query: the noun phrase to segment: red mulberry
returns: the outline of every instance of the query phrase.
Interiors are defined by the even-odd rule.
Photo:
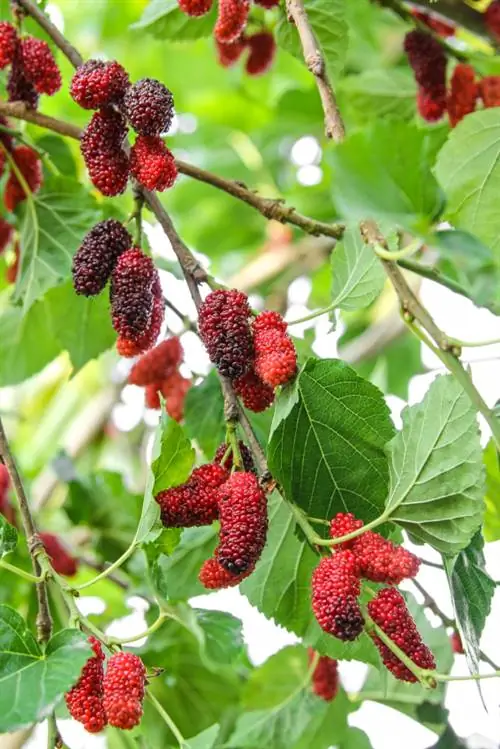
[[[164,379],[176,369],[182,361],[183,353],[182,347],[178,337],[173,337],[163,341],[145,355],[135,364],[130,372],[128,379],[129,384],[144,386]]]
[[[271,66],[274,60],[276,49],[276,45],[273,34],[268,31],[262,31],[249,36],[246,41],[247,46],[251,49],[245,67],[246,71],[249,75],[256,76],[264,74]]]
[[[460,634],[456,631],[454,631],[450,638],[451,645],[453,653],[458,654],[464,654],[464,650],[463,645]]]
[[[433,655],[427,646],[423,643],[414,621],[406,606],[403,596],[394,588],[384,588],[378,592],[377,596],[368,603],[368,611],[372,619],[397,646],[419,667],[425,669],[435,669],[436,665]],[[379,651],[385,666],[397,679],[409,682],[416,682],[417,678],[374,633],[369,633]]]
[[[67,576],[74,576],[78,570],[78,560],[69,554],[65,547],[56,535],[49,533],[40,533],[40,537],[54,569],[56,573]]]
[[[194,17],[198,17],[204,15],[209,12],[213,4],[213,0],[179,0],[179,7],[181,11],[190,16]]]
[[[446,55],[440,43],[431,35],[419,30],[413,30],[406,35],[404,44],[410,65],[414,72],[416,81],[419,85],[419,92],[417,103],[421,115],[429,121],[435,121],[443,115],[446,109]]]
[[[232,43],[223,43],[215,39],[217,58],[220,65],[227,68],[235,64],[241,56],[246,46],[246,42],[243,38],[239,38]]]
[[[247,22],[249,11],[249,0],[219,0],[218,18],[214,30],[215,38],[219,41],[227,44],[233,42],[238,39],[244,30]]]
[[[323,558],[314,572],[312,578],[312,607],[316,618],[321,628],[326,632],[344,641],[350,641],[356,639],[362,631],[364,626],[364,620],[358,602],[360,591],[357,560],[353,552],[349,550],[341,550],[333,556]]]
[[[251,312],[246,294],[235,290],[230,291],[218,290],[209,294],[201,306],[199,313],[199,332],[210,358],[221,374],[232,379],[239,377],[247,372],[251,365],[253,358],[253,345],[250,327],[248,322]]]
[[[8,245],[12,237],[13,231],[13,226],[8,222],[4,219],[0,217],[0,254],[2,254]]]
[[[89,60],[77,69],[71,81],[70,93],[75,102],[84,109],[98,109],[103,106],[120,103],[126,91],[130,84],[128,75],[124,68],[116,61],[105,62],[97,60]]]
[[[189,527],[207,525],[211,524],[218,516],[218,489],[228,478],[228,472],[218,464],[207,464],[193,470],[187,482],[179,486],[168,489],[156,495],[155,499],[160,506],[162,523],[166,527]]]
[[[232,474],[219,490],[219,517],[220,521],[219,544],[215,553],[216,560],[226,569],[233,574],[239,574],[245,572],[254,567],[260,556],[265,545],[267,533],[267,502],[265,494],[261,488],[255,475],[247,472],[238,472]]]
[[[156,136],[138,136],[131,150],[130,159],[130,165],[131,173],[140,184],[149,190],[162,191],[173,186],[177,176],[177,169],[174,156],[160,138]]]
[[[142,704],[144,696],[146,672],[143,662],[137,655],[126,652],[113,654],[109,660],[103,682],[104,695],[103,703],[108,722],[112,726],[126,730],[130,730],[140,723],[143,711]]]
[[[233,385],[235,393],[241,398],[245,407],[246,408],[256,413],[262,412],[272,405],[275,396],[274,389],[260,379],[252,369],[246,374],[234,380]]]
[[[99,733],[107,724],[107,720],[103,705],[103,680],[104,674],[103,667],[104,655],[99,641],[93,637],[88,638],[95,655],[89,659],[83,668],[80,678],[73,688],[64,696],[69,712],[73,719],[83,724],[88,733]]]
[[[337,660],[331,658],[326,656],[320,656],[312,676],[312,688],[314,693],[326,701],[332,701],[338,693],[339,685],[338,664]],[[315,651],[309,647],[308,654],[310,665],[315,657]]]
[[[128,89],[124,99],[124,111],[133,129],[141,135],[150,136],[158,136],[168,131],[172,121],[174,110],[174,103],[172,94],[169,89],[156,79],[145,78],[140,80]]]
[[[152,260],[136,246],[125,251],[119,258],[111,277],[110,297],[113,327],[121,337],[136,341],[147,332],[151,324],[154,298],[153,285],[156,275],[156,270]]]
[[[297,359],[294,345],[286,332],[286,324],[278,313],[264,312],[257,316],[252,325],[254,337],[255,357],[254,369],[256,373],[261,380],[273,388],[286,383],[292,378],[296,371]]]
[[[162,382],[161,391],[165,398],[165,404],[166,410],[170,417],[178,422],[182,421],[184,414],[184,405],[186,395],[192,385],[191,380],[184,378],[179,372],[175,372]]]
[[[488,30],[497,41],[500,40],[500,0],[493,0],[485,11],[484,18],[485,24]]]
[[[25,75],[30,82],[39,94],[54,95],[61,87],[62,81],[60,72],[51,50],[47,43],[43,40],[28,36],[22,42],[22,58]]]
[[[447,104],[448,113],[451,127],[455,127],[466,115],[474,111],[476,107],[476,101],[478,94],[478,90],[475,80],[475,71],[469,64],[458,64],[455,68],[451,79],[450,90],[448,97]]]
[[[107,106],[93,115],[82,136],[81,143],[81,151],[92,182],[103,195],[110,197],[124,192],[126,188],[130,170],[130,160],[122,146],[127,130],[125,119],[122,114]]]
[[[446,98],[444,94],[436,98],[433,92],[429,92],[422,88],[419,88],[417,94],[417,109],[422,118],[428,122],[435,122],[441,119],[446,109]]]
[[[478,83],[478,89],[479,95],[483,102],[485,108],[488,108],[500,106],[500,76],[486,76]]]
[[[456,26],[448,21],[441,18],[433,14],[422,11],[415,8],[411,8],[410,11],[415,18],[427,25],[429,29],[430,29],[440,36],[446,38],[455,35],[456,31]]]
[[[8,471],[4,464],[0,461],[0,512],[10,524],[16,526],[16,518],[14,509],[9,500],[9,490],[10,480]]]
[[[226,443],[222,443],[217,450],[214,457],[214,462],[222,465],[229,472],[233,469],[233,456],[232,449]],[[251,452],[247,446],[243,441],[239,440],[239,446],[240,456],[242,460],[243,468],[244,472],[255,472],[255,467]],[[227,452],[227,457],[225,458]]]
[[[13,62],[17,46],[17,32],[13,25],[7,22],[0,22],[0,69],[3,69]]]
[[[88,296],[96,295],[103,290],[121,254],[132,245],[132,239],[129,233],[121,223],[114,219],[107,219],[97,224],[88,232],[73,259],[73,285],[76,293]]]
[[[220,565],[216,559],[212,558],[205,561],[199,573],[199,580],[205,588],[214,590],[236,586],[253,572],[253,567],[246,571],[237,575],[233,574]]]
[[[15,148],[11,154],[17,167],[24,179],[31,193],[36,193],[40,188],[42,183],[43,177],[41,161],[38,155],[34,150],[27,146],[22,145]],[[4,195],[4,201],[6,208],[10,211],[14,211],[18,204],[26,199],[26,194],[24,189],[18,180],[16,175],[12,169],[6,184]]]

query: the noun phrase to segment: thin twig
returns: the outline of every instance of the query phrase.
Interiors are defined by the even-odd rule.
[[[401,259],[397,261],[397,265],[422,277],[426,278],[435,282],[466,298],[471,299],[470,292],[457,282],[442,274],[437,270],[433,268],[409,259]]]
[[[22,7],[26,13],[30,15],[48,35],[54,43],[63,53],[75,68],[83,64],[83,59],[79,52],[74,48],[64,36],[50,20],[46,14],[34,3],[29,0],[16,0],[17,5]]]

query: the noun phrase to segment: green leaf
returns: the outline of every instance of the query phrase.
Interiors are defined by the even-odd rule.
[[[215,724],[199,734],[197,736],[190,738],[188,743],[189,749],[211,749],[213,746],[219,732],[219,724]]]
[[[210,12],[200,17],[190,17],[179,9],[178,0],[152,0],[145,9],[142,18],[131,27],[135,29],[143,29],[158,39],[169,39],[177,41],[190,41],[211,36],[217,15],[217,3],[214,3]]]
[[[485,508],[483,532],[486,541],[490,542],[500,540],[500,460],[494,439],[490,439],[483,453],[483,460],[486,471],[486,481]]]
[[[477,673],[479,664],[480,640],[486,621],[491,609],[491,604],[495,589],[495,583],[487,573],[485,567],[485,560],[483,551],[484,543],[481,533],[477,532],[468,547],[452,558],[444,557],[444,564],[450,587],[456,620],[471,673]]]
[[[4,516],[0,512],[0,559],[15,550],[18,540],[18,534],[16,529],[6,520]]]
[[[52,134],[46,134],[36,139],[36,145],[38,149],[47,152],[51,160],[56,167],[62,174],[73,178],[77,178],[77,166],[70,147],[67,142],[63,137]]]
[[[0,604],[0,733],[13,731],[44,719],[62,699],[65,694],[77,680],[84,664],[93,653],[84,634],[77,630],[68,629],[58,632],[48,643],[45,654],[42,654],[34,638],[20,615],[9,607]]]
[[[484,474],[476,413],[468,397],[454,377],[450,375],[436,378],[421,403],[405,409],[402,415],[403,427],[387,448],[391,464],[391,488],[387,504],[387,512],[393,520],[401,525],[419,541],[428,543],[443,554],[454,554],[468,545],[481,523],[483,510]]]
[[[318,360],[310,358],[300,373],[297,385],[298,401],[272,434],[268,454],[270,470],[283,487],[287,498],[297,504],[313,517],[329,518],[339,511],[350,511],[367,521],[379,515],[387,495],[388,467],[383,445],[393,436],[394,431],[387,406],[381,393],[375,386],[360,377],[341,360]]]
[[[194,596],[208,592],[197,579],[202,563],[212,555],[216,545],[217,537],[215,527],[209,527],[189,528],[184,531],[179,544],[171,556],[161,555],[153,566],[152,571],[153,584],[159,595],[165,600],[186,600]]]
[[[357,728],[350,728],[340,746],[340,749],[373,749],[369,738],[365,732]]]
[[[24,312],[49,289],[60,284],[70,276],[73,257],[87,231],[99,220],[100,216],[95,199],[74,179],[63,177],[49,177],[39,192],[23,203],[20,212],[21,266],[13,298],[14,302],[22,305]]]
[[[184,419],[186,432],[190,439],[196,440],[206,457],[212,459],[216,450],[225,439],[225,425],[223,411],[224,407],[220,384],[216,371],[212,370],[208,376],[197,386],[190,389],[186,397]]]
[[[228,613],[214,610],[194,609],[198,623],[204,635],[204,648],[207,658],[215,663],[230,665],[240,656],[244,649],[244,642],[242,632],[242,621]]]
[[[161,441],[160,456],[151,464],[154,476],[154,484],[153,493],[156,494],[171,487],[179,485],[186,481],[190,474],[194,463],[195,452],[189,440],[185,435],[182,427],[174,420],[170,418],[163,413],[160,425],[161,433]]]
[[[398,226],[406,228],[413,232],[426,232],[439,215],[443,201],[439,187],[431,171],[435,157],[435,153],[441,142],[440,133],[420,128],[415,124],[394,121],[378,122],[369,127],[350,135],[330,154],[335,176],[332,181],[334,197],[337,208],[345,218],[355,221],[370,218],[381,220],[384,230]]]
[[[325,60],[327,70],[330,77],[334,79],[343,69],[348,46],[348,29],[345,17],[345,4],[340,0],[308,0],[307,7],[307,16]],[[280,19],[275,31],[277,44],[303,62],[304,55],[298,34],[294,24],[288,20],[284,5],[280,10]]]
[[[469,231],[491,248],[500,261],[500,217],[498,211],[497,198],[500,187],[500,110],[496,108],[489,108],[472,113],[465,118],[451,131],[447,141],[440,151],[436,165],[436,176],[446,195],[447,201],[446,215],[455,226]]]
[[[245,686],[242,696],[242,702],[245,710],[255,710],[266,709],[278,706],[283,702],[299,687],[303,684],[307,676],[309,667],[307,653],[304,647],[299,645],[285,647],[273,655],[251,673]]]
[[[348,310],[354,310],[368,306],[382,291],[386,277],[382,266],[372,247],[366,244],[361,237],[358,227],[347,230],[344,234],[342,240],[338,242],[331,257],[331,267],[333,279],[332,292],[332,304],[341,309]]]
[[[415,113],[416,87],[414,76],[409,70],[396,68],[391,69],[386,68],[373,70],[367,69],[357,75],[351,75],[340,81],[339,92],[346,95],[346,101],[349,107],[353,107],[359,120],[366,122],[373,121],[374,116],[384,119],[389,117],[402,120],[408,120],[414,117]]]

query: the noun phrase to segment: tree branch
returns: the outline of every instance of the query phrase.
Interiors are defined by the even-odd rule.
[[[29,0],[15,0],[16,4],[22,8],[26,13],[32,17],[47,34],[51,38],[54,43],[63,53],[75,68],[83,64],[83,59],[79,52],[74,48],[64,36],[50,20],[46,14],[34,3]]]

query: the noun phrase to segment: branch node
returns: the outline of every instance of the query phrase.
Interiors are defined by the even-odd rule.
[[[324,61],[320,52],[316,51],[315,53],[307,56],[305,61],[308,68],[313,75],[320,77],[324,75],[325,70],[325,66]]]

